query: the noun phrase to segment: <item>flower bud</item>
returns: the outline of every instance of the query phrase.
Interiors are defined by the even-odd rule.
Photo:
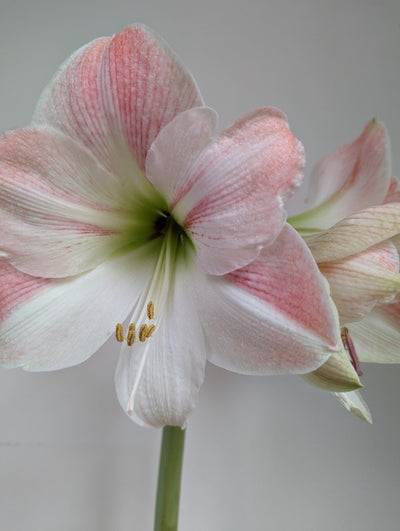
[[[302,375],[302,377],[307,383],[331,392],[346,392],[355,390],[363,387],[356,372],[345,350],[342,351],[335,353],[319,368],[313,372]]]

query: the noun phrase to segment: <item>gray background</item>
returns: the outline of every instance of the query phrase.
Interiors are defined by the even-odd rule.
[[[221,129],[248,110],[265,104],[279,106],[288,113],[293,130],[305,144],[309,169],[322,155],[355,138],[373,115],[386,122],[392,138],[394,172],[400,174],[400,4],[396,1],[347,0],[213,1],[37,0],[0,0],[0,131],[28,124],[39,93],[57,67],[70,53],[93,38],[118,32],[132,21],[144,22],[162,34],[196,76],[207,103],[219,112]],[[399,366],[364,366],[365,395],[375,420],[371,427],[349,414],[327,394],[308,386],[296,377],[243,377],[209,365],[199,405],[188,425],[180,517],[181,531],[400,530],[400,471]],[[124,415],[115,397],[113,379],[118,350],[112,340],[84,365],[54,373],[31,374],[18,371],[0,370],[0,529],[46,531],[144,531],[151,530],[160,432],[137,427]],[[292,212],[300,209],[304,195],[299,195]]]

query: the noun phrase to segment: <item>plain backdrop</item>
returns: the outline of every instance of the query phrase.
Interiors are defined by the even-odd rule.
[[[96,37],[116,33],[132,22],[143,22],[163,35],[196,77],[207,104],[219,111],[221,129],[257,106],[274,105],[287,111],[292,128],[305,145],[308,160],[307,173],[319,158],[359,135],[366,122],[375,116],[386,123],[392,138],[394,174],[400,174],[400,2],[380,0],[240,0],[173,0],[0,0],[0,131],[28,125],[39,94],[60,63],[77,48]],[[400,366],[364,366],[364,395],[375,419],[372,427],[349,414],[328,394],[308,386],[298,377],[243,377],[209,365],[199,404],[188,424],[182,488],[180,523],[181,531],[339,531],[398,531],[400,527],[400,448],[399,388]],[[116,399],[113,382],[118,350],[111,340],[85,364],[60,372],[31,374],[20,371],[0,370],[0,529],[7,531],[151,531],[161,431],[138,427],[125,416]],[[301,210],[305,192],[301,191],[290,207],[292,212]]]

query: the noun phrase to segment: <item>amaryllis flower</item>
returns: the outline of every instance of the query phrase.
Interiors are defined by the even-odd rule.
[[[284,199],[300,182],[304,161],[302,146],[289,129],[284,113],[268,107],[247,115],[214,139],[216,114],[205,106],[194,81],[167,46],[147,28],[134,25],[111,38],[100,38],[77,51],[64,63],[41,96],[31,127],[8,133],[0,139],[0,262],[1,362],[8,367],[20,366],[32,371],[59,369],[85,361],[112,335],[123,344],[115,380],[121,406],[137,422],[153,426],[184,425],[202,385],[206,358],[227,369],[248,374],[302,373],[314,370],[341,348],[337,336],[338,330],[322,276],[301,237],[285,222]]]
[[[396,180],[391,178],[389,139],[384,125],[374,120],[367,125],[359,138],[322,159],[316,166],[312,174],[310,183],[311,195],[309,200],[311,209],[291,219],[291,223],[304,235],[321,271],[329,283],[332,297],[338,309],[341,326],[346,327],[344,340],[354,363],[359,373],[358,360],[365,362],[400,363],[400,303],[396,302],[400,291],[399,257],[400,229],[400,196]],[[359,394],[355,392],[337,395],[343,404],[369,421],[370,415]],[[307,379],[317,383],[322,368]]]

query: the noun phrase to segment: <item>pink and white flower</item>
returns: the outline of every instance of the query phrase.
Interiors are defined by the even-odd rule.
[[[41,96],[31,126],[0,137],[0,320],[1,364],[35,371],[59,369],[85,361],[116,331],[117,339],[123,343],[116,374],[116,390],[122,406],[134,421],[151,426],[184,425],[195,404],[203,379],[206,359],[233,371],[250,374],[304,373],[315,369],[342,348],[338,339],[338,328],[322,276],[301,237],[285,221],[284,200],[301,180],[304,161],[303,148],[290,130],[283,112],[267,107],[247,115],[215,138],[216,113],[204,105],[194,80],[163,41],[146,28],[135,25],[110,38],[99,38],[76,52],[64,63]]]
[[[400,196],[396,179],[391,178],[389,139],[384,124],[372,120],[356,140],[322,159],[313,170],[310,185],[310,210],[290,219],[291,224],[304,236],[322,272],[329,283],[331,295],[338,309],[341,326],[347,327],[354,342],[356,355],[361,362],[400,363],[400,303],[398,302],[400,290],[399,250],[400,238]],[[359,394],[354,391],[337,395],[340,401],[348,408],[366,420],[371,420],[369,411]],[[305,377],[312,383],[313,376]]]

